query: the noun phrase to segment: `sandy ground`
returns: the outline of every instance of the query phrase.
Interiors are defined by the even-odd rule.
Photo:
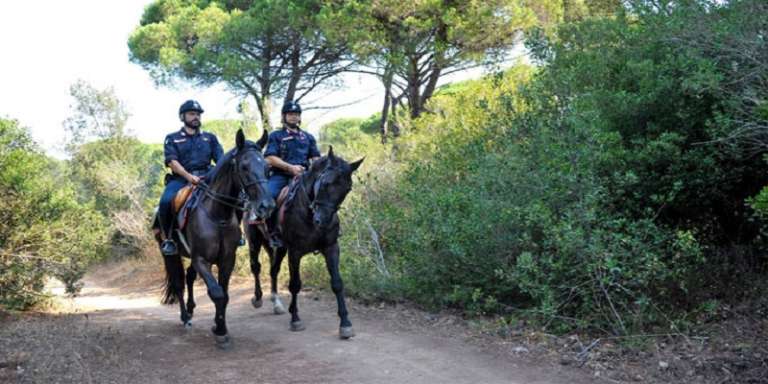
[[[145,276],[104,268],[86,276],[83,293],[75,299],[60,299],[60,313],[0,319],[2,346],[9,349],[0,354],[0,382],[21,383],[316,383],[553,383],[592,383],[598,380],[581,370],[546,361],[537,361],[518,347],[483,342],[470,336],[450,320],[400,306],[385,305],[369,307],[349,300],[350,313],[357,335],[351,340],[339,340],[335,299],[327,292],[303,291],[299,300],[299,310],[307,329],[297,333],[289,331],[289,315],[274,315],[269,300],[258,310],[250,305],[250,279],[234,281],[227,316],[232,345],[227,351],[217,348],[210,331],[213,317],[213,307],[202,286],[196,288],[197,307],[191,330],[181,325],[177,306],[159,305],[159,289],[146,289]],[[287,306],[289,298],[288,292],[280,292]]]

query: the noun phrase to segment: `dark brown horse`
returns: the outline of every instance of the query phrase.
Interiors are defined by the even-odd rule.
[[[215,324],[212,330],[219,346],[225,348],[230,344],[226,325],[225,314],[228,301],[228,285],[235,263],[235,254],[240,235],[238,211],[246,211],[250,220],[267,218],[275,206],[274,200],[268,192],[265,178],[268,167],[261,151],[267,140],[267,133],[256,143],[245,140],[244,134],[239,130],[236,137],[236,147],[221,157],[216,166],[205,178],[206,182],[198,187],[198,203],[188,215],[188,220],[182,231],[174,232],[174,238],[180,245],[180,255],[165,257],[166,281],[165,303],[179,302],[182,323],[189,328],[195,305],[192,288],[197,274],[202,277],[207,287],[208,294],[215,305]],[[186,273],[188,296],[186,306],[183,298],[185,277],[181,256],[191,258],[191,264]],[[212,275],[211,264],[218,265],[218,280]],[[246,199],[239,198],[241,191],[245,191]]]
[[[291,183],[288,196],[283,204],[280,223],[283,241],[287,247],[274,250],[269,247],[265,231],[254,225],[248,225],[246,231],[249,240],[251,267],[255,280],[255,290],[252,302],[255,307],[260,307],[262,302],[262,293],[259,280],[261,266],[258,260],[259,249],[263,245],[270,257],[271,290],[275,313],[283,313],[284,309],[277,293],[277,278],[283,258],[288,254],[290,275],[289,288],[292,298],[289,310],[291,314],[291,331],[300,331],[305,328],[298,315],[297,297],[302,285],[299,272],[301,257],[308,253],[318,251],[323,254],[330,277],[331,287],[336,297],[340,322],[340,337],[346,339],[355,335],[349,319],[344,297],[343,284],[339,271],[339,248],[338,241],[340,226],[337,211],[352,187],[352,173],[358,169],[363,159],[350,163],[334,155],[331,147],[327,155],[315,161],[308,171]]]

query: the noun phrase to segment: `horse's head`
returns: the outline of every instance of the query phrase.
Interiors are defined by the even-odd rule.
[[[343,159],[334,155],[331,147],[327,155],[316,162],[312,167],[311,171],[317,175],[310,191],[312,202],[310,207],[313,213],[313,220],[314,224],[321,228],[327,227],[332,221],[334,215],[338,210],[343,201],[352,188],[352,173],[356,171],[364,159],[361,159],[352,163],[348,163]]]
[[[236,137],[236,152],[233,158],[234,171],[242,189],[246,193],[248,201],[247,206],[248,213],[247,220],[252,221],[268,218],[275,206],[275,202],[267,188],[267,175],[269,166],[262,154],[262,150],[268,139],[266,129],[263,133],[259,141],[255,143],[246,140],[242,130],[238,130]]]

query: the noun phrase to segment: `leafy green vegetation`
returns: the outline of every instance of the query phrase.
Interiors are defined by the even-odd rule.
[[[744,136],[743,124],[762,125],[760,109],[733,109],[754,93],[758,84],[732,81],[754,74],[754,66],[745,65],[735,75],[732,63],[741,63],[743,54],[730,49],[739,38],[754,37],[766,21],[759,18],[760,1],[718,2],[671,2],[661,8],[638,1],[613,17],[584,19],[560,25],[554,32],[531,32],[527,41],[539,69],[517,66],[503,73],[441,89],[429,104],[430,113],[404,124],[403,136],[386,146],[371,146],[369,139],[337,140],[349,157],[367,155],[364,172],[344,211],[344,271],[350,289],[360,295],[413,300],[430,307],[456,307],[472,314],[493,313],[533,317],[554,330],[589,329],[621,334],[656,326],[678,330],[690,315],[713,302],[736,301],[757,293],[751,281],[760,281],[766,272],[764,222],[755,218],[751,207],[765,213],[765,192],[752,199],[767,183],[764,160],[755,153],[755,137]],[[325,127],[329,131],[359,137],[352,124],[342,122]],[[740,42],[757,56],[766,43]],[[709,36],[691,37],[692,28],[711,31]],[[323,137],[332,141],[340,135],[328,134]]]
[[[0,306],[22,309],[40,300],[46,276],[55,276],[65,282],[68,290],[73,292],[77,290],[79,280],[89,263],[102,257],[107,233],[103,229],[106,224],[103,217],[97,214],[91,205],[77,203],[75,186],[67,180],[61,172],[61,165],[46,157],[30,138],[29,133],[14,120],[0,119],[0,191],[3,197],[0,201]]]

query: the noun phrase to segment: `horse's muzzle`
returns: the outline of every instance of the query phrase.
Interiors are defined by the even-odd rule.
[[[267,199],[263,199],[258,202],[249,202],[248,221],[256,221],[268,218],[272,212],[275,208],[275,204],[274,199],[269,198]]]

